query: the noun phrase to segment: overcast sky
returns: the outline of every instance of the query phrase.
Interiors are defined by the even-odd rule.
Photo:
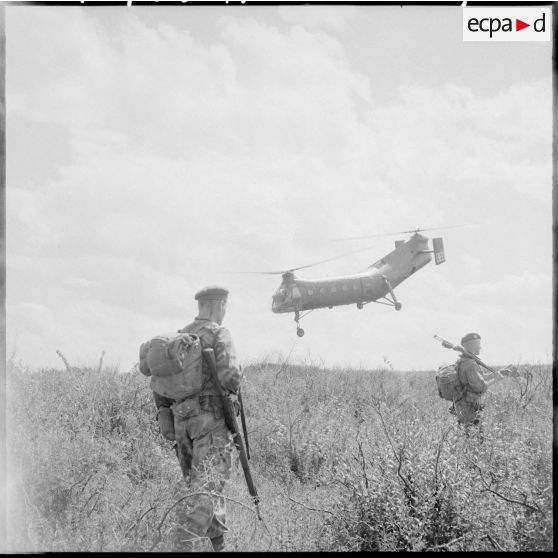
[[[389,360],[395,369],[429,369],[456,357],[433,340],[434,333],[457,343],[464,333],[477,330],[483,338],[483,356],[488,363],[552,362],[551,109],[551,43],[462,42],[462,14],[459,7],[294,6],[132,7],[7,6],[7,351],[31,366],[62,366],[57,349],[74,365],[95,365],[104,349],[106,362],[128,371],[137,360],[138,345],[154,335],[182,327],[196,315],[195,291],[208,284],[223,284],[231,290],[225,324],[231,329],[242,363],[282,358],[322,365],[374,368]],[[403,310],[373,304],[316,310],[301,322],[307,334],[298,339],[292,314],[272,314],[271,299],[281,276],[232,274],[237,271],[289,269],[370,245],[369,250],[299,272],[307,278],[358,273],[392,249],[397,236],[363,241],[333,242],[334,238],[461,224],[468,226],[427,233],[444,238],[447,263],[427,266],[396,289]]]

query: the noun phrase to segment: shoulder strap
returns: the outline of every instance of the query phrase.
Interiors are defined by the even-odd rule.
[[[202,348],[214,348],[214,341],[217,331],[219,327],[215,322],[201,322],[199,325],[193,322],[180,331],[192,333],[198,335]],[[202,337],[205,332],[211,336],[211,342],[209,343]]]
[[[461,365],[463,362],[463,357],[459,357],[456,363],[456,367],[457,377],[460,382],[464,387],[468,384],[463,379],[461,371]]]

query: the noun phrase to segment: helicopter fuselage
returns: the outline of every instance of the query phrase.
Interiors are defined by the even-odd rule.
[[[298,277],[292,272],[285,273],[281,284],[272,298],[272,312],[277,313],[298,312],[320,308],[330,308],[343,305],[356,304],[361,308],[363,304],[378,301],[391,293],[394,301],[388,301],[398,307],[392,289],[430,262],[432,250],[428,249],[428,238],[416,233],[407,241],[397,241],[395,249],[361,273],[316,279],[305,279]],[[437,258],[437,263],[443,262],[443,247],[440,252],[442,258]],[[436,239],[440,247],[442,239]]]

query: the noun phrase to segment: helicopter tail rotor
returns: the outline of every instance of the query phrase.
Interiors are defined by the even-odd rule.
[[[443,238],[435,238],[432,240],[434,256],[435,264],[439,265],[445,262],[445,255],[443,243]]]

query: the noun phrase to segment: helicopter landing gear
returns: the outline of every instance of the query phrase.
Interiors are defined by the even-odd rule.
[[[402,306],[402,304],[398,301],[392,288],[390,283],[385,275],[382,277],[388,289],[389,293],[391,296],[391,300],[386,297],[383,297],[387,300],[393,305],[396,311],[397,311],[401,310]]]
[[[300,319],[301,319],[299,311],[295,311],[295,320],[297,328],[297,336],[299,337],[303,337],[305,332],[304,333],[304,329],[301,328],[299,324]]]

